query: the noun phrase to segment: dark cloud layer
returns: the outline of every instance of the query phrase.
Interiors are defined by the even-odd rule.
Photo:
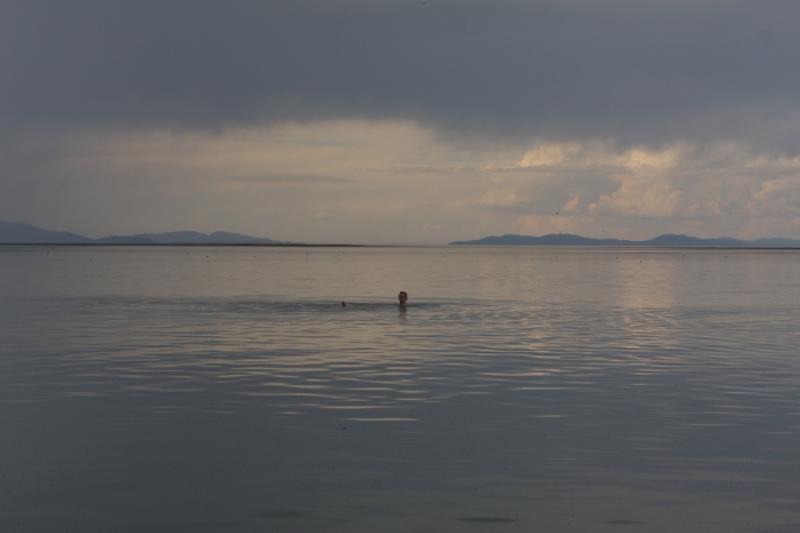
[[[450,132],[566,138],[609,137],[624,143],[735,138],[790,151],[800,150],[800,121],[795,119],[800,101],[800,71],[796,67],[800,46],[800,33],[796,29],[800,6],[796,1],[654,1],[610,0],[457,2],[448,0],[270,2],[259,0],[217,1],[5,0],[0,7],[0,122],[6,130],[39,123],[121,128],[160,127],[211,129],[289,119],[342,118],[411,118]]]

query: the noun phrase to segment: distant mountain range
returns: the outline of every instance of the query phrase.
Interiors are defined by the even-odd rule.
[[[206,244],[210,245],[225,244],[257,244],[264,245],[289,243],[235,233],[219,231],[209,234],[192,231],[181,231],[161,233],[146,233],[130,235],[115,235],[98,239],[94,239],[81,235],[64,231],[54,231],[41,228],[30,224],[14,222],[0,222],[0,244],[127,244],[150,245],[181,244]]]
[[[181,231],[158,233],[145,233],[129,235],[116,235],[95,239],[71,232],[49,230],[25,223],[0,221],[0,244],[100,244],[135,245],[285,245],[300,244],[255,237],[242,234],[220,231],[209,234],[193,231]],[[570,234],[552,234],[541,236],[532,236],[507,234],[500,236],[491,236],[474,240],[450,242],[451,245],[484,245],[603,246],[724,247],[793,248],[800,248],[800,240],[781,238],[764,238],[752,240],[744,240],[723,237],[706,239],[676,234],[666,234],[652,239],[639,241],[608,238],[597,239]]]
[[[541,236],[530,236],[510,234],[499,236],[490,236],[475,240],[450,242],[451,245],[550,245],[573,246],[636,246],[711,247],[749,247],[772,248],[800,248],[800,240],[796,240],[781,238],[765,238],[753,240],[744,240],[723,237],[707,239],[677,234],[666,234],[652,239],[639,241],[608,238],[598,239],[569,234],[552,234]]]

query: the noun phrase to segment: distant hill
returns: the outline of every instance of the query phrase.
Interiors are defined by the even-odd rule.
[[[288,244],[283,242],[264,238],[259,238],[241,234],[219,231],[209,234],[191,231],[183,231],[160,233],[147,233],[132,235],[117,235],[94,239],[70,232],[46,230],[30,224],[14,222],[0,222],[0,244],[135,244],[139,245],[182,244]]]
[[[707,239],[677,234],[665,234],[652,239],[639,241],[605,238],[601,239],[569,234],[552,234],[541,236],[530,236],[510,234],[499,236],[490,236],[475,240],[450,242],[451,245],[527,245],[596,246],[645,246],[706,247],[788,247],[793,248],[800,247],[800,240],[796,240],[780,238],[770,238],[751,240],[742,240],[724,237]]]
[[[0,221],[0,243],[9,244],[35,244],[44,243],[48,244],[55,243],[72,244],[91,243],[93,239],[80,235],[64,231],[56,231],[46,230],[29,224],[13,222],[6,222]]]

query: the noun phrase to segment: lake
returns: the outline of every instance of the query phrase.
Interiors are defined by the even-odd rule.
[[[0,246],[0,532],[300,531],[789,532],[800,528],[800,251],[498,247],[114,247]],[[399,290],[409,291],[409,305],[403,310],[396,303]]]

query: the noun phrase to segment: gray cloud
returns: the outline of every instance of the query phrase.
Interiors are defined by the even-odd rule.
[[[328,118],[407,118],[431,125],[448,135],[533,136],[563,139],[601,137],[628,144],[733,138],[781,150],[800,151],[800,75],[797,65],[800,36],[795,27],[800,8],[796,1],[605,1],[381,1],[153,1],[76,0],[72,1],[6,0],[0,8],[0,126],[13,130],[35,123],[62,123],[111,128],[155,127],[212,129],[277,121]]]

